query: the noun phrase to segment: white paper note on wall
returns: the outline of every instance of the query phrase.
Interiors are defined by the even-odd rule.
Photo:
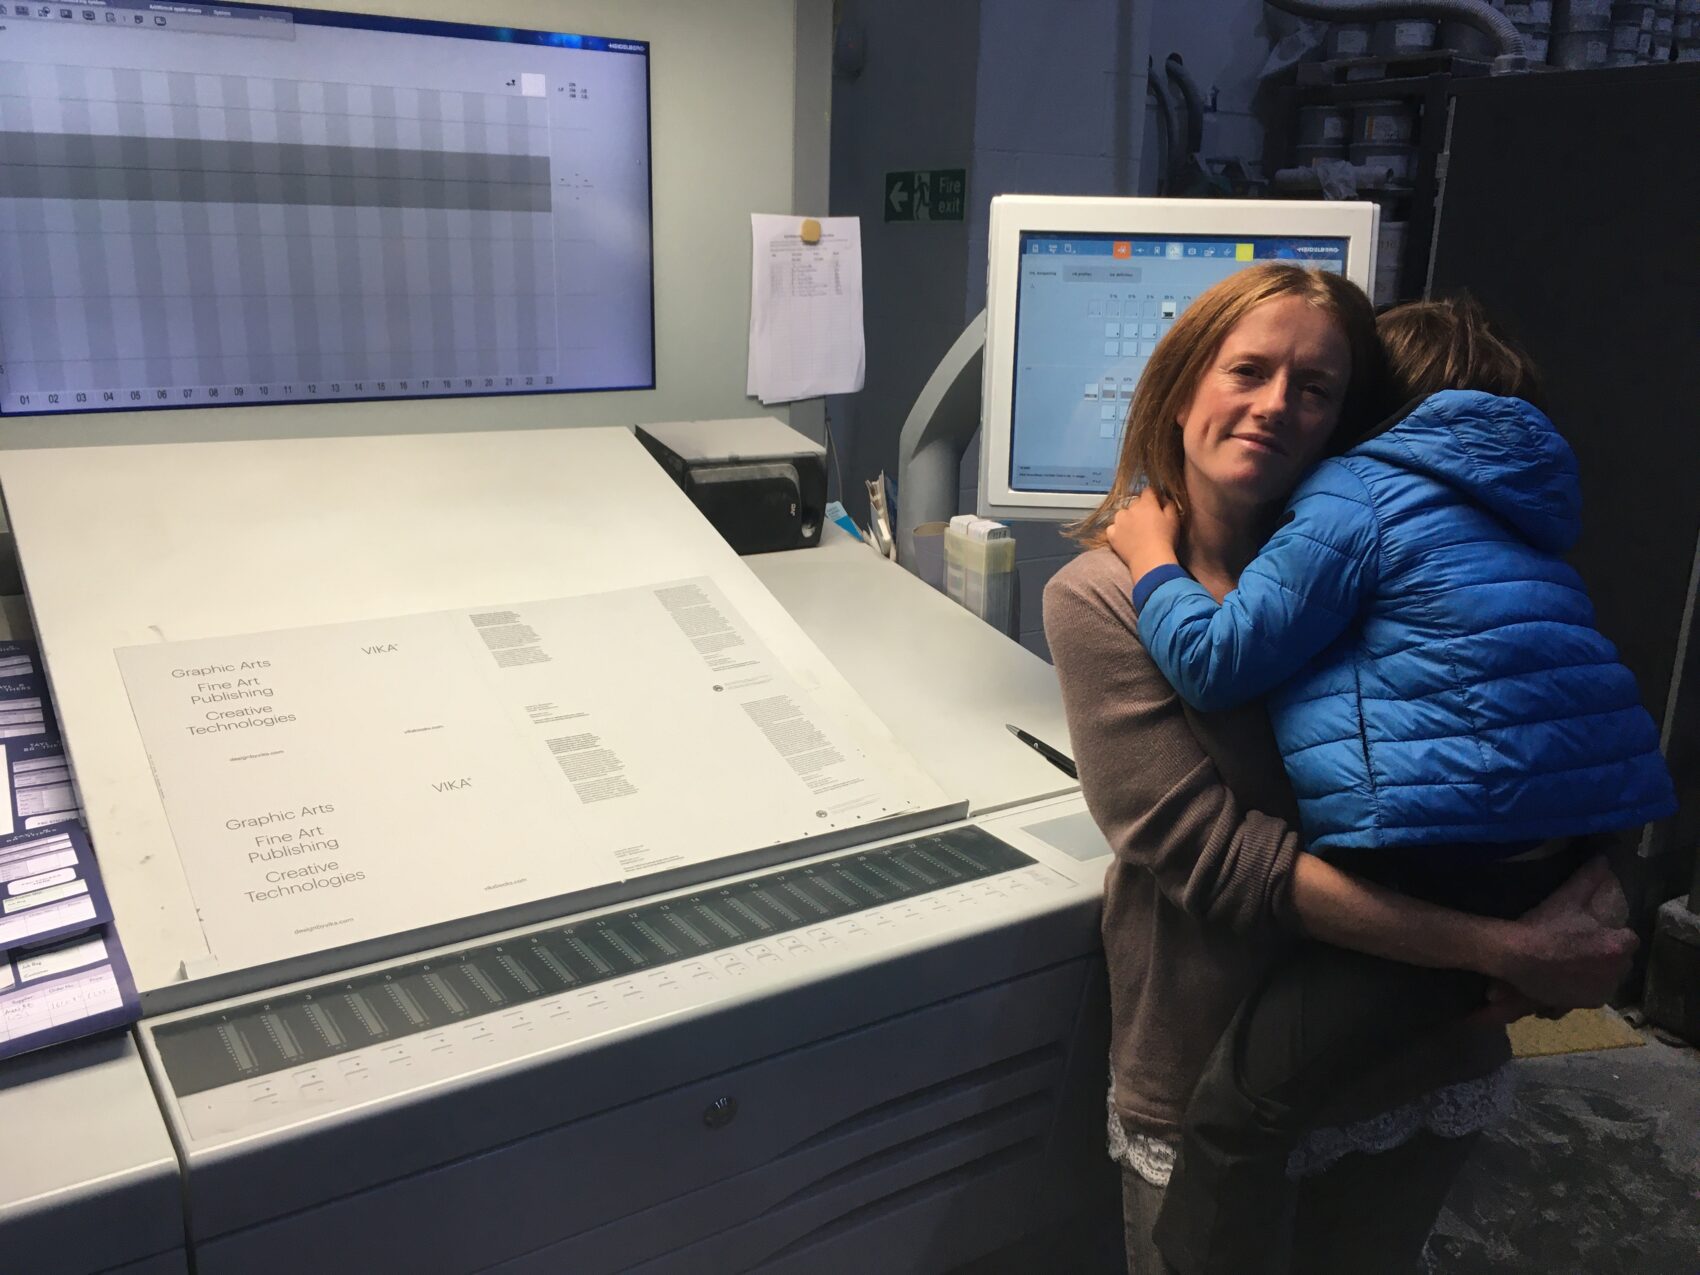
[[[862,389],[865,363],[861,252],[858,218],[819,218],[821,233],[818,243],[804,243],[801,232],[803,219],[797,216],[752,214],[753,253],[747,392],[768,404]]]

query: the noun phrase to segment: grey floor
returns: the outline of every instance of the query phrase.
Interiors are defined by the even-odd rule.
[[[1456,1185],[1428,1246],[1428,1275],[1700,1275],[1700,1051],[1661,1042],[1644,1030],[1642,1046],[1516,1061],[1519,1085],[1513,1115],[1504,1126],[1485,1137]],[[1060,1230],[959,1269],[951,1275],[1123,1275],[1117,1177],[1107,1168],[1102,1199]]]
[[[1663,1044],[1644,1032],[1646,1046],[1519,1061],[1519,1096],[1511,1121],[1484,1141],[1453,1193],[1429,1246],[1429,1270],[1439,1275],[1700,1275],[1700,1052]]]

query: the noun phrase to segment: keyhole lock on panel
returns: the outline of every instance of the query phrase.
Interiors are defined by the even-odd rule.
[[[723,1096],[708,1104],[703,1113],[703,1123],[709,1130],[714,1131],[727,1127],[735,1118],[738,1112],[738,1104],[735,1098],[728,1096]]]

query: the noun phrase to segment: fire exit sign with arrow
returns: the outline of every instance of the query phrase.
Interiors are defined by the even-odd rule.
[[[948,170],[919,170],[888,172],[885,176],[884,218],[886,222],[909,221],[963,221],[966,191],[965,169]]]

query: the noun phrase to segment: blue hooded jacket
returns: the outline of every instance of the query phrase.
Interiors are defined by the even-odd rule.
[[[1634,677],[1595,625],[1593,608],[1579,575],[1559,556],[1575,544],[1581,524],[1576,456],[1544,415],[1524,400],[1461,390],[1435,394],[1387,430],[1315,469],[1294,493],[1285,520],[1221,605],[1178,567],[1158,568],[1135,585],[1140,634],[1153,659],[1184,699],[1201,710],[1218,710],[1265,694],[1311,848],[1501,843],[1508,852],[1533,839],[1608,831],[1667,817],[1676,810],[1672,785]]]

